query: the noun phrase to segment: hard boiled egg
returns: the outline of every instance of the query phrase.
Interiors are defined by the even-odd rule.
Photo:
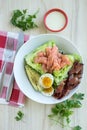
[[[54,79],[52,75],[53,74],[48,73],[41,75],[41,77],[39,79],[39,84],[42,88],[47,89],[51,87],[52,87],[52,86]]]
[[[52,96],[54,92],[54,91],[53,87],[49,87],[51,88],[44,89],[42,90],[42,94],[46,96]]]

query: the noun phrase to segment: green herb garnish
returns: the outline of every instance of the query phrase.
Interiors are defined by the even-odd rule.
[[[18,111],[16,118],[15,116],[16,121],[22,120],[22,119],[24,115],[24,113],[20,111]]]
[[[82,130],[82,128],[78,125],[79,126],[76,126],[72,129],[75,130]]]
[[[68,126],[71,120],[70,119],[70,118],[74,111],[72,110],[75,108],[80,108],[82,105],[81,100],[85,99],[84,98],[84,94],[80,93],[76,94],[74,94],[71,98],[61,103],[57,104],[53,107],[51,111],[52,113],[49,115],[48,116],[50,119],[56,121],[56,123],[58,123],[62,125],[62,127]],[[80,129],[75,129],[75,128],[79,128],[80,127],[76,127],[75,126],[74,130],[78,130]]]
[[[23,30],[23,31],[28,30],[33,28],[38,27],[36,23],[35,25],[34,19],[35,19],[38,12],[38,11],[32,15],[28,14],[27,9],[23,10],[22,11],[20,10],[14,10],[12,15],[11,22],[13,25]]]

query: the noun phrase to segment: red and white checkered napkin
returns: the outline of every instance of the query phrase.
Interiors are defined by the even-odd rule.
[[[10,60],[10,62],[9,60],[7,64],[6,71],[4,81],[2,94],[0,96],[0,104],[6,104],[14,106],[23,106],[24,104],[25,95],[22,93],[16,83],[16,81],[14,81],[14,88],[13,88],[11,97],[9,102],[7,102],[5,101],[6,93],[7,90],[9,77],[11,76],[12,68],[13,70],[14,58],[16,49],[18,41],[17,38],[18,40],[18,33],[8,32],[4,32],[0,31],[0,75],[1,73],[4,62],[4,54],[6,50],[5,48],[6,40],[9,36],[10,37],[14,38],[14,45],[13,56]],[[24,40],[25,43],[30,37],[27,35],[25,35]]]

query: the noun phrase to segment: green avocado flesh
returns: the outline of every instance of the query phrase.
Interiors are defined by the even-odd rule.
[[[28,65],[25,65],[25,69],[27,76],[33,87],[36,91],[41,91],[41,88],[38,83],[40,75],[39,73],[38,73]]]

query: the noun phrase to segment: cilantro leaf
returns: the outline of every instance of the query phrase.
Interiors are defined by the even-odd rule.
[[[22,119],[24,115],[24,113],[20,111],[18,111],[16,118],[15,116],[16,121],[22,120]]]
[[[75,130],[82,130],[82,128],[78,125],[79,126],[76,126],[72,129]]]
[[[34,20],[35,19],[38,12],[39,11],[36,12],[32,15],[28,14],[27,9],[21,10],[17,10],[19,9],[15,10],[14,10],[12,14],[12,17],[10,21],[13,25],[23,30],[24,31],[37,27],[38,27]]]
[[[72,98],[82,100],[84,99],[84,94],[82,93],[78,93],[80,94],[75,93],[72,97]]]
[[[58,123],[62,124],[62,126],[68,125],[70,122],[71,121],[70,118],[73,113],[73,109],[75,108],[79,108],[82,107],[81,99],[82,101],[84,98],[84,94],[80,93],[76,94],[78,93],[75,94],[69,99],[61,103],[56,104],[51,110],[51,114],[48,115],[48,117],[52,120],[56,121]],[[80,127],[76,127],[75,126],[74,130],[81,130],[79,129],[75,129],[75,128],[79,128]]]

